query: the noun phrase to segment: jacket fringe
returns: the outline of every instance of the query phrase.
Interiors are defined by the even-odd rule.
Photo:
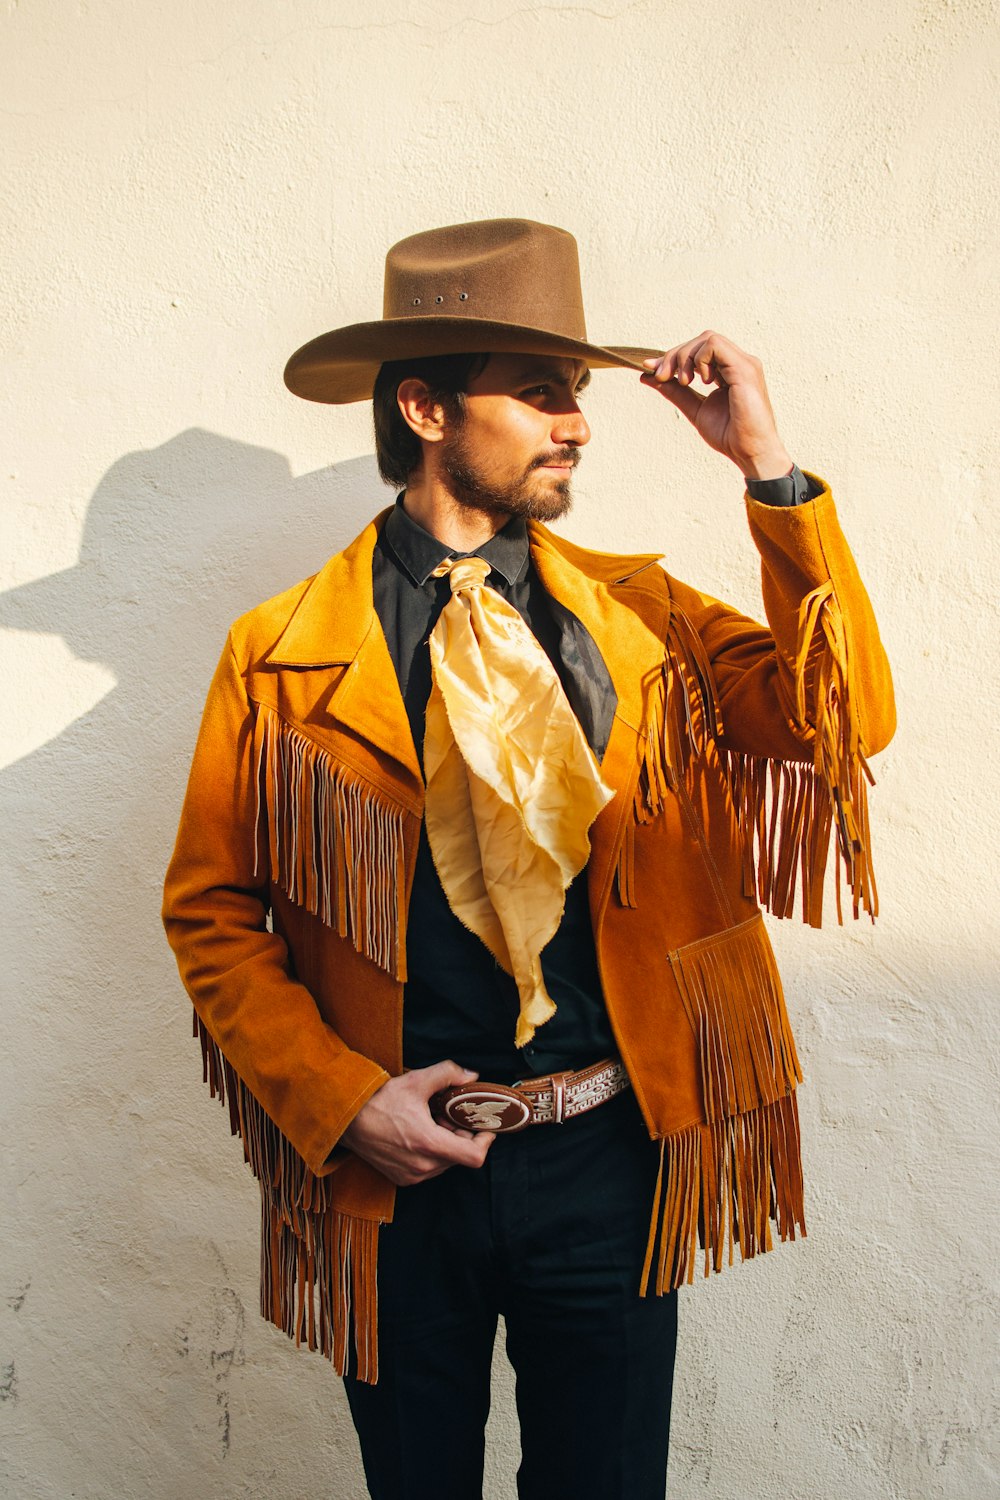
[[[777,917],[793,916],[800,882],[802,919],[815,928],[820,926],[831,833],[837,842],[835,890],[838,921],[843,921],[842,878],[846,878],[855,919],[863,909],[874,921],[879,909],[871,852],[867,787],[874,782],[864,754],[859,728],[851,709],[847,628],[830,581],[810,593],[801,603],[794,670],[795,716],[798,729],[812,735],[813,763],[776,760],[719,747],[721,766],[731,794],[744,852],[744,891]],[[699,637],[684,615],[673,605],[662,670],[650,691],[639,778],[635,798],[635,824],[648,823],[661,809],[667,790],[674,790],[690,758],[702,755],[709,739],[724,734],[709,663]],[[634,829],[628,830],[618,862],[618,893],[623,905],[634,906]]]
[[[734,1244],[739,1243],[741,1261],[772,1250],[771,1220],[782,1242],[806,1235],[796,1094],[792,1093],[750,1111],[702,1125],[697,1124],[662,1140],[649,1234],[639,1295],[664,1293],[694,1280],[699,1241],[704,1251],[704,1276],[734,1262]]]
[[[405,944],[399,940],[404,924],[405,862],[402,809],[267,708],[259,710],[257,777],[257,878],[264,853],[269,853],[271,878],[289,898],[352,942],[360,953],[399,979],[405,979]],[[261,833],[261,814],[267,809],[267,833]]]
[[[702,641],[682,611],[672,604],[662,667],[650,687],[643,738],[639,777],[634,802],[636,823],[646,824],[659,814],[668,791],[676,790],[690,758],[702,755],[709,739],[722,734],[722,723],[716,699],[712,670]]]
[[[245,1159],[260,1184],[262,1201],[261,1269],[261,1316],[296,1342],[322,1353],[342,1376],[347,1372],[352,1351],[357,1378],[370,1384],[377,1381],[377,1255],[379,1223],[332,1209],[328,1181],[313,1174],[246,1087],[195,1012],[194,1033],[201,1043],[204,1079],[212,1096],[228,1107],[232,1133],[241,1139]]]
[[[874,782],[864,754],[859,727],[851,708],[848,635],[831,581],[805,597],[799,611],[798,638],[794,668],[796,724],[802,730],[814,729],[812,766],[726,752],[722,756],[744,842],[744,890],[781,918],[794,913],[797,879],[802,878],[802,918],[815,928],[821,926],[824,882],[831,831],[837,843],[835,887],[838,921],[843,921],[842,878],[847,880],[855,920],[863,909],[874,921],[878,911],[878,896],[871,856],[867,787]]]

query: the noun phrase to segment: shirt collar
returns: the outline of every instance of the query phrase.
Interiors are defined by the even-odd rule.
[[[526,524],[522,517],[514,517],[488,541],[469,554],[449,548],[419,525],[404,511],[401,493],[386,521],[382,537],[415,585],[422,586],[441,562],[448,557],[479,556],[488,562],[491,568],[502,575],[508,584],[513,584],[524,571],[529,553],[529,543]]]

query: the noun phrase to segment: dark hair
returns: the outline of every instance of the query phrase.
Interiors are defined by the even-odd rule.
[[[397,403],[397,389],[404,379],[417,378],[427,383],[433,400],[443,406],[450,419],[459,424],[465,412],[464,396],[470,380],[485,368],[489,355],[481,352],[432,356],[383,363],[373,389],[373,415],[376,457],[379,473],[385,484],[404,487],[422,459],[421,441],[403,418]]]

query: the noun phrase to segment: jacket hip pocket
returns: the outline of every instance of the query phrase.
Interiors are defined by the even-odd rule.
[[[750,1111],[792,1093],[802,1076],[777,968],[762,916],[758,913],[745,922],[680,947],[668,955],[687,1017],[697,1040],[700,1075],[706,1119],[710,1122]]]

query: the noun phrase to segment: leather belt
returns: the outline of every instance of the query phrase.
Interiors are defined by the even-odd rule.
[[[466,1085],[451,1086],[433,1095],[429,1102],[433,1118],[466,1130],[512,1133],[536,1124],[559,1123],[592,1109],[623,1092],[630,1084],[623,1064],[617,1059],[605,1059],[579,1072],[563,1072],[520,1081],[510,1086],[479,1081]]]

